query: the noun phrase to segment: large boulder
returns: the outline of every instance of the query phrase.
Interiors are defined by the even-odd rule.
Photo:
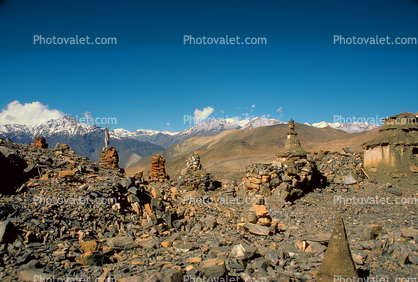
[[[32,165],[28,165],[22,157],[18,155],[17,151],[11,149],[4,146],[0,146],[0,177],[2,181],[2,185],[0,187],[0,193],[9,195],[15,193],[16,189],[28,180],[28,179],[37,175],[37,171],[36,166]]]

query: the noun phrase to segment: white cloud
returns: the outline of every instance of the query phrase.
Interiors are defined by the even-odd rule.
[[[167,122],[166,125],[169,126],[170,126],[170,122]]]
[[[223,110],[219,111],[223,114],[224,114],[224,111]]]
[[[281,114],[282,110],[282,107],[279,107],[276,111],[276,112],[280,112]]]
[[[57,110],[52,110],[48,109],[48,105],[44,105],[37,101],[30,103],[25,103],[23,106],[19,101],[15,100],[7,105],[7,109],[2,109],[0,116],[0,125],[9,124],[19,124],[34,125],[38,125],[52,119],[60,118],[65,115],[61,111]]]
[[[252,108],[256,107],[253,103]]]
[[[91,114],[91,112],[87,111],[83,113],[84,117],[88,122],[93,123],[94,120]]]
[[[209,117],[215,109],[209,106],[203,109],[204,110],[195,109],[194,113],[194,117],[195,121],[201,120],[200,121],[205,119]]]

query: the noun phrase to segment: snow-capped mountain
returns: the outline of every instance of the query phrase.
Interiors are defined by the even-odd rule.
[[[333,123],[328,123],[324,121],[321,122],[315,123],[314,122],[311,126],[318,128],[322,128],[329,127],[337,129],[340,129],[347,132],[348,133],[356,133],[374,129],[379,127],[379,125],[371,123],[366,123],[368,122],[362,123],[357,122],[349,123],[338,123],[340,122]],[[308,125],[310,124],[304,123]]]
[[[175,135],[179,132],[161,131],[141,129],[140,129],[133,131],[129,131],[125,129],[121,128],[111,130],[110,135],[116,138],[131,138],[140,141],[145,141],[153,143],[166,137],[174,136]]]
[[[54,148],[57,143],[61,143],[68,144],[73,151],[77,154],[88,157],[94,161],[98,161],[99,156],[101,151],[104,146],[104,128],[94,125],[81,123],[76,118],[66,115],[61,118],[50,120],[37,126],[33,126],[14,124],[4,125],[0,126],[0,138],[9,138],[18,143],[32,143],[35,137],[40,136],[45,137],[49,148]],[[165,148],[149,142],[139,141],[132,138],[119,136],[110,131],[110,145],[118,150],[120,159],[119,165],[124,168],[132,157],[142,157],[159,151]]]
[[[89,134],[95,132],[103,132],[104,129],[98,126],[94,125],[90,125],[81,123],[75,118],[69,115],[65,115],[64,117],[57,119],[53,119],[41,124],[37,126],[31,125],[14,124],[0,125],[0,135],[6,136],[4,135],[13,136],[17,140],[27,142],[22,139],[29,138],[28,142],[32,142],[35,137],[40,136],[49,137],[56,134],[61,135],[69,136],[82,135]]]
[[[284,124],[279,120],[273,119],[269,119],[263,116],[259,117],[256,117],[252,119],[247,119],[241,120],[234,118],[221,119],[209,120],[208,121],[196,124],[194,126],[179,133],[179,135],[183,135],[203,132],[208,134],[202,136],[210,135],[214,132],[221,132],[227,130],[239,129],[240,130],[248,130],[256,128],[262,126],[268,126],[276,124]]]
[[[240,129],[246,130],[250,130],[258,127],[275,125],[278,124],[285,124],[285,123],[279,120],[275,119],[269,119],[263,116],[259,117],[257,117],[251,120],[247,120],[249,121]]]
[[[133,131],[129,131],[122,128],[118,128],[113,130],[113,134],[115,134],[115,136],[124,137],[133,137],[145,135],[147,136],[151,136],[159,134],[170,135],[170,136],[178,134],[179,132],[162,131],[152,130],[140,129]]]

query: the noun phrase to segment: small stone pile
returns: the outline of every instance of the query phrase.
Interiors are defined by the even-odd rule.
[[[99,164],[104,165],[108,167],[112,167],[116,168],[120,167],[118,166],[119,158],[118,153],[114,147],[109,147],[111,148],[104,148],[101,153],[99,157]]]
[[[68,154],[70,151],[70,146],[66,144],[57,143],[54,149],[55,151],[59,151],[65,154]]]
[[[345,148],[339,152],[334,152],[320,151],[312,155],[310,159],[316,163],[318,169],[326,180],[329,189],[333,190],[338,189],[347,189],[351,187],[355,187],[359,188],[363,180],[367,178],[367,176],[363,168],[363,153],[353,153],[349,148]]]
[[[125,197],[127,202],[134,213],[138,214],[138,219],[142,221],[142,225],[150,228],[154,228],[156,233],[163,232],[172,228],[181,228],[183,221],[179,220],[181,218],[172,207],[171,200],[172,200],[171,196],[175,197],[176,193],[175,188],[171,189],[166,185],[163,187],[153,184],[146,186],[141,175],[136,175],[134,178],[128,177],[119,182],[120,187],[125,193]],[[118,209],[123,209],[123,206],[119,206]]]
[[[245,212],[241,218],[239,223],[237,225],[237,230],[244,230],[256,235],[262,236],[266,236],[270,234],[276,234],[277,221],[272,221],[272,219],[268,212],[268,208],[265,204],[265,201],[263,197],[257,194],[256,197],[252,199],[253,204],[249,210],[249,211]]]
[[[214,188],[213,178],[211,174],[206,171],[202,166],[200,161],[200,157],[196,151],[195,153],[190,156],[186,163],[187,167],[183,169],[177,183],[177,186],[185,186],[194,189],[213,190]]]
[[[158,153],[157,155],[152,157],[151,162],[151,166],[150,181],[163,181],[170,178],[168,176],[166,173],[165,168],[165,159],[161,156]]]
[[[38,148],[44,148],[44,149],[48,148],[48,144],[46,143],[46,139],[43,137],[37,137],[34,139],[34,143],[30,144]]]

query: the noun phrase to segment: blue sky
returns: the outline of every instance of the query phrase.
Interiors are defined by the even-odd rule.
[[[406,111],[417,112],[418,89],[418,45],[353,45],[333,44],[334,35],[345,37],[390,37],[391,43],[397,37],[418,37],[418,0],[380,1],[206,1],[73,1],[24,1],[0,0],[0,123],[10,117],[17,122],[26,122],[29,107],[18,106],[28,103],[33,107],[41,107],[44,113],[57,113],[83,117],[86,112],[94,118],[115,117],[118,123],[111,128],[167,130],[178,131],[188,128],[190,123],[184,124],[184,116],[194,116],[197,109],[215,118],[258,116],[264,115],[286,121],[292,118],[299,122],[333,122],[334,115],[345,117],[384,117]],[[183,44],[183,36],[204,37],[265,37],[268,43],[261,45],[211,45]],[[74,45],[34,44],[34,35],[45,37],[115,37],[118,43],[111,45]]]

